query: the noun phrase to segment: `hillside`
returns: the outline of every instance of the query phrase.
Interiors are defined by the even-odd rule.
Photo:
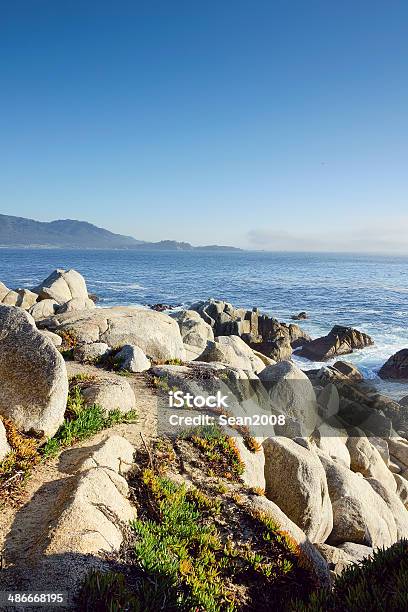
[[[114,233],[87,222],[67,219],[48,222],[42,222],[14,216],[0,214],[0,247],[76,248],[127,249],[170,250],[240,250],[233,247],[226,247],[214,245],[209,247],[193,247],[190,243],[165,240],[158,242],[146,242],[127,236]]]

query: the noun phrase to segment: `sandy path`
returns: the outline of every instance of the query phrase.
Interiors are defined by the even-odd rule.
[[[87,440],[64,451],[57,457],[35,467],[26,487],[21,504],[17,507],[7,507],[1,510],[0,519],[0,547],[3,567],[12,564],[23,567],[44,549],[44,542],[47,538],[55,506],[55,501],[66,482],[75,471],[77,466],[89,453],[91,448],[97,445],[109,435],[114,432],[126,438],[136,447],[142,443],[141,433],[146,441],[157,434],[157,408],[155,391],[150,387],[147,377],[142,374],[134,374],[125,378],[133,388],[135,393],[138,422],[134,424],[120,424],[99,433]],[[88,374],[106,378],[119,376],[89,365],[84,365],[68,361],[67,366],[69,377],[78,374]]]

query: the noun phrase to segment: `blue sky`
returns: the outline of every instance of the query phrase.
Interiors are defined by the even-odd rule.
[[[198,244],[219,243],[255,248],[286,249],[408,251],[408,5],[406,1],[346,0],[342,2],[306,0],[256,1],[110,1],[0,0],[0,212],[44,220],[63,218],[82,219],[143,240],[178,239]]]

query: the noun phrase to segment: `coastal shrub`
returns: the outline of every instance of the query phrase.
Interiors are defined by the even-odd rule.
[[[61,449],[88,438],[102,430],[119,423],[128,423],[135,422],[137,418],[135,411],[131,411],[125,414],[121,413],[120,410],[110,411],[107,415],[102,407],[96,404],[87,407],[79,385],[75,384],[69,390],[67,405],[64,421],[54,436],[50,438],[42,449],[42,454],[44,458],[51,457],[58,453]]]
[[[209,470],[211,470],[212,475],[216,475],[233,480],[237,480],[244,472],[245,466],[241,459],[239,451],[233,438],[226,435],[218,426],[201,426],[184,433],[184,437],[200,450],[204,456]]]
[[[33,466],[40,461],[41,457],[38,452],[38,440],[20,433],[15,426],[10,420],[2,418],[3,423],[6,430],[7,439],[10,446],[11,450],[6,456],[0,464],[0,506],[6,501],[17,501],[18,496],[22,487],[29,476]]]
[[[136,598],[127,589],[124,575],[118,572],[102,572],[94,570],[87,575],[77,598],[78,608],[84,612],[101,612],[105,611],[114,612],[122,612],[126,611],[137,612],[144,612]]]
[[[378,549],[369,557],[356,564],[349,565],[336,580],[332,591],[326,590],[317,591],[312,594],[308,603],[297,601],[293,603],[293,612],[359,612],[363,610],[375,612],[408,610],[408,542],[405,538],[387,549]]]

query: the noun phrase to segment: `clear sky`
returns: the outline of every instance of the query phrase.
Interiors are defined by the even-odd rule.
[[[76,218],[145,240],[175,239],[200,244],[216,243],[266,249],[294,249],[408,251],[408,4],[406,0],[246,0],[127,1],[81,0],[0,0],[0,212],[44,220]]]

